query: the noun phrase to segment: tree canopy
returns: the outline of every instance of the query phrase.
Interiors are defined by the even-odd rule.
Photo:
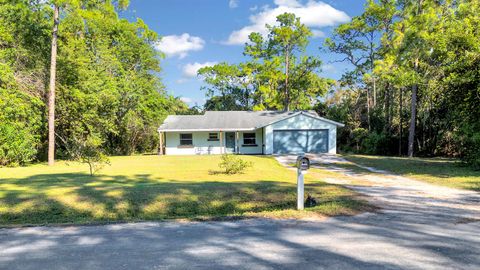
[[[204,110],[301,110],[314,109],[322,115],[346,124],[339,132],[339,150],[370,154],[460,157],[474,166],[480,167],[480,2],[475,0],[367,0],[363,13],[336,27],[317,54],[306,50],[312,35],[310,30],[295,14],[285,13],[278,16],[275,24],[265,26],[268,34],[252,33],[244,47],[244,61],[235,64],[224,62],[200,69],[198,75],[206,83],[203,89],[207,97]],[[153,46],[160,38],[140,19],[132,22],[119,17],[118,11],[128,7],[128,1],[114,1],[64,0],[60,1],[0,0],[0,166],[23,164],[32,160],[45,160],[47,136],[47,112],[53,18],[52,3],[60,7],[56,72],[55,135],[59,158],[72,158],[76,149],[90,142],[107,154],[128,154],[152,151],[157,147],[156,129],[168,113],[197,113],[196,109],[190,109],[178,99],[167,94],[159,76],[161,55]],[[320,55],[325,49],[352,67],[337,81],[322,77]]]
[[[386,0],[376,1],[370,0],[366,4],[364,13],[353,18],[351,22],[341,25],[336,29],[333,37],[327,40],[326,45],[332,52],[340,54],[348,61],[354,64],[354,70],[346,74],[341,81],[343,88],[330,97],[320,109],[327,115],[347,124],[346,128],[342,131],[341,142],[345,150],[376,154],[402,154],[431,156],[436,155],[461,157],[480,168],[480,91],[479,70],[480,48],[478,42],[480,38],[480,2],[470,0],[446,1],[420,0]],[[404,136],[408,132],[408,139]]]
[[[208,85],[204,87],[208,99],[206,103],[206,109],[231,110],[291,110],[310,109],[324,95],[334,80],[324,79],[319,75],[322,63],[317,57],[306,54],[305,49],[312,34],[308,27],[301,23],[300,19],[291,13],[285,13],[278,16],[276,25],[266,25],[269,34],[265,37],[258,33],[250,33],[249,42],[245,44],[244,53],[246,61],[238,64],[220,63],[214,66],[201,68],[198,73]]]
[[[72,156],[70,151],[78,141],[94,140],[100,142],[101,147],[109,154],[127,154],[151,151],[157,147],[156,129],[167,114],[186,110],[187,106],[177,98],[167,95],[159,77],[161,55],[153,46],[160,38],[140,19],[133,23],[118,17],[118,9],[127,7],[128,1],[60,1],[60,21],[58,35],[58,52],[57,61],[55,133],[59,157],[68,158]],[[47,128],[47,95],[50,61],[50,46],[53,11],[49,1],[37,1],[21,0],[15,1],[1,0],[0,8],[0,165],[10,165],[21,164],[34,159],[45,160]]]

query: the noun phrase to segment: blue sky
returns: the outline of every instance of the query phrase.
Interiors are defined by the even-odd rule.
[[[345,69],[349,68],[347,64],[334,62],[341,57],[321,50],[325,38],[331,35],[334,26],[347,21],[353,16],[361,14],[364,4],[364,0],[339,0],[335,1],[295,0],[263,0],[259,1],[249,0],[130,0],[130,9],[120,15],[132,21],[137,17],[145,21],[149,27],[163,37],[157,48],[165,53],[167,57],[161,61],[162,71],[160,75],[169,93],[180,97],[191,106],[204,104],[206,94],[201,89],[202,81],[194,75],[199,67],[225,61],[231,63],[236,63],[246,60],[242,53],[246,36],[252,31],[264,32],[264,23],[272,23],[277,14],[287,11],[296,13],[307,26],[314,30],[315,37],[311,39],[307,52],[320,57],[324,62],[323,76],[338,79]]]

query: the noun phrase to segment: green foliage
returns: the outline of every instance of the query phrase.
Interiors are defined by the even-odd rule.
[[[22,165],[34,159],[40,143],[40,138],[39,133],[42,129],[41,107],[41,103],[38,98],[33,97],[30,95],[15,91],[16,84],[11,85],[3,84],[9,89],[2,89],[0,85],[0,166],[13,166]]]
[[[468,0],[456,1],[407,1],[383,0],[381,1],[368,1],[363,14],[353,18],[351,22],[339,26],[335,31],[334,36],[326,41],[327,47],[333,52],[341,54],[346,60],[354,65],[354,70],[345,74],[340,83],[341,89],[326,99],[326,106],[317,106],[317,111],[346,124],[345,128],[340,131],[339,146],[347,150],[355,149],[359,153],[384,154],[404,154],[406,149],[406,137],[411,122],[415,127],[413,141],[415,151],[418,155],[431,156],[436,155],[462,157],[466,162],[474,166],[478,166],[480,139],[478,141],[480,112],[480,48],[478,41],[480,37],[480,2]],[[413,102],[411,89],[417,89],[417,101]],[[368,135],[358,133],[359,128],[369,130]],[[416,109],[416,117],[412,117],[411,110]]]
[[[351,132],[352,140],[355,144],[357,153],[358,152],[361,152],[360,147],[361,145],[363,150],[363,144],[364,140],[368,137],[368,130],[364,128],[356,128]]]
[[[223,154],[221,158],[221,162],[219,163],[219,167],[224,169],[226,174],[237,174],[242,173],[248,168],[253,166],[253,162],[243,160],[243,159],[236,155],[230,154]]]
[[[250,42],[245,45],[243,54],[250,58],[245,62],[237,64],[220,63],[214,66],[200,69],[198,75],[202,77],[207,84],[204,88],[208,99],[205,108],[211,110],[300,110],[311,109],[318,99],[323,96],[333,83],[333,80],[323,79],[319,74],[321,70],[321,62],[317,57],[304,54],[312,34],[308,27],[301,23],[299,18],[289,12],[277,16],[277,24],[273,26],[266,25],[268,33],[266,39],[259,33],[253,33],[249,35]]]
[[[57,157],[73,158],[69,151],[76,143],[74,138],[80,138],[88,134],[95,134],[102,142],[101,147],[109,154],[128,154],[151,151],[156,148],[158,142],[156,128],[168,114],[186,111],[188,106],[177,98],[168,96],[157,74],[160,70],[160,55],[154,47],[159,38],[141,19],[131,22],[118,16],[118,10],[127,8],[129,1],[74,1],[66,0],[57,2],[60,6],[60,17],[57,64],[56,101],[56,119]],[[20,1],[0,1],[0,125],[4,132],[14,127],[19,130],[17,140],[25,140],[29,154],[14,163],[25,163],[33,158],[42,159],[45,145],[41,142],[46,139],[46,97],[45,92],[48,87],[52,16],[52,8],[49,1]]]
[[[363,141],[362,144],[363,152],[367,154],[386,153],[388,153],[388,148],[387,137],[385,133],[370,132],[368,135]]]
[[[14,125],[6,123],[0,123],[0,166],[14,166],[23,165],[27,162],[31,161],[36,153],[36,147],[37,142],[34,136],[24,129],[19,129]]]
[[[108,157],[101,148],[102,144],[102,140],[95,136],[89,135],[84,138],[76,138],[70,150],[69,150],[74,160],[76,160],[82,163],[88,164],[89,168],[90,175],[92,176],[100,170],[107,165],[110,165],[110,161]]]

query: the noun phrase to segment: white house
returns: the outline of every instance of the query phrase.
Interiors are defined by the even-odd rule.
[[[160,154],[175,155],[214,154],[230,153],[247,154],[287,154],[310,153],[336,153],[336,135],[337,127],[343,127],[343,124],[320,117],[313,111],[280,112],[276,111],[208,111],[201,115],[169,115],[158,129],[160,136]]]

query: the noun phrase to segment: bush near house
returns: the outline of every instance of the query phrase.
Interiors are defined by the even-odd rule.
[[[219,163],[219,167],[224,169],[226,174],[235,174],[242,173],[248,168],[253,166],[253,162],[243,160],[243,159],[236,155],[228,154],[223,154],[221,158],[221,162]]]

